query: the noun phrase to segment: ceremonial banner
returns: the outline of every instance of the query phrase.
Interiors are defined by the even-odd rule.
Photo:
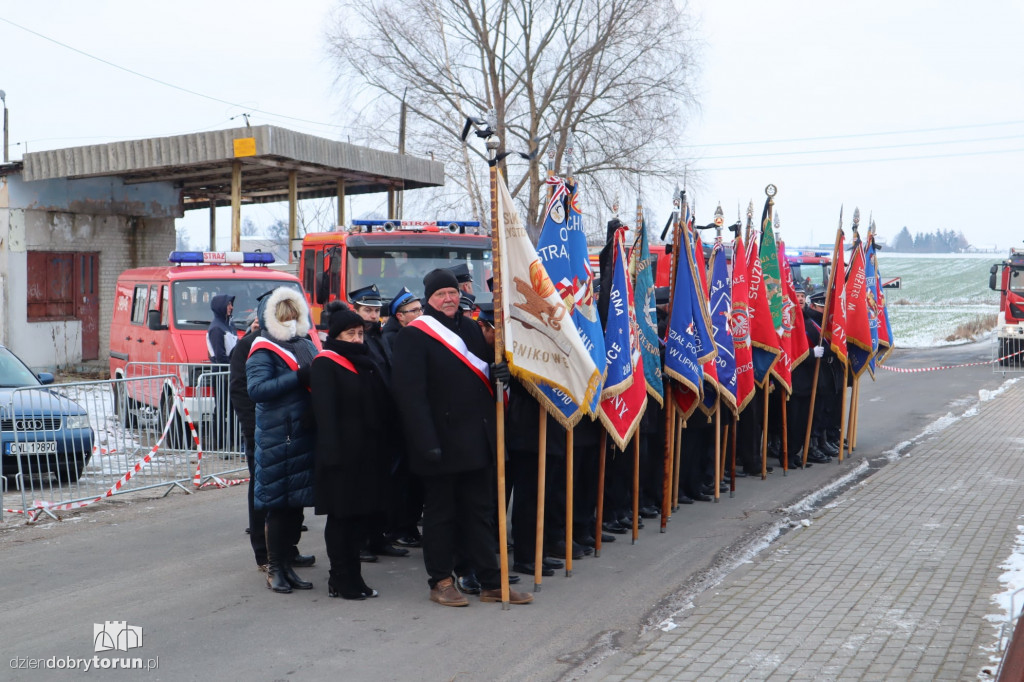
[[[709,266],[710,279],[709,284],[709,297],[712,332],[718,354],[715,360],[720,397],[732,411],[737,412],[737,385],[735,348],[730,324],[731,290],[727,267],[725,250],[720,238],[715,242],[711,255]]]
[[[872,221],[868,236],[865,266],[869,300],[869,313],[874,313],[872,335],[875,353],[870,363],[873,377],[873,369],[876,363],[882,363],[891,351],[893,344],[892,332],[889,322],[884,289],[881,284],[881,277],[878,269],[874,233],[874,225]]]
[[[675,271],[675,285],[672,297],[672,306],[666,343],[665,373],[699,398],[702,394],[704,375],[702,365],[715,357],[716,352],[712,336],[709,311],[701,293],[700,280],[696,265],[690,230],[684,225],[680,231],[680,242],[674,247]]]
[[[634,264],[635,280],[634,292],[637,324],[639,328],[639,341],[643,359],[644,373],[647,393],[662,406],[664,389],[661,365],[660,342],[657,330],[655,287],[651,256],[648,244],[646,222],[640,221],[639,235],[631,251],[630,262]]]
[[[871,316],[869,312],[865,269],[864,254],[861,243],[855,233],[851,262],[845,286],[846,310],[846,338],[850,367],[854,377],[859,377],[869,366],[873,353],[871,326]]]
[[[609,302],[605,344],[607,359],[606,380],[602,391],[599,418],[619,448],[623,451],[638,427],[646,406],[647,394],[643,370],[643,362],[635,313],[632,287],[628,276],[625,243],[626,228],[620,228],[614,234],[613,268],[612,285],[608,293]]]
[[[826,341],[841,362],[846,365],[848,361],[845,326],[845,284],[844,235],[841,226],[837,232],[829,278],[825,309],[823,314],[822,339]]]
[[[565,302],[559,296],[538,256],[520,219],[504,180],[498,173],[498,229],[505,356],[511,371],[560,423],[568,427],[574,423],[566,411],[567,400],[572,407],[577,421],[580,415],[578,406],[590,404],[600,389],[601,374],[584,345],[576,328],[571,322]]]
[[[778,360],[781,353],[780,343],[769,304],[756,237],[752,236],[750,240],[750,249],[747,260],[749,268],[748,275],[748,304],[747,309],[749,318],[754,378],[758,386],[764,385]]]
[[[713,415],[718,405],[719,386],[716,361],[717,357],[717,343],[715,343],[716,358],[708,361],[702,367],[704,374],[704,388],[700,407],[703,412],[709,416]],[[694,231],[694,258],[699,276],[702,299],[707,308],[710,323],[710,302],[707,271],[704,255],[704,248],[698,232]],[[713,324],[712,326],[712,339],[714,343]]]
[[[777,360],[771,371],[788,395],[792,390],[792,356],[791,352],[792,336],[792,306],[785,295],[781,263],[785,262],[784,253],[780,255],[774,234],[773,215],[773,200],[769,196],[763,209],[761,242],[759,251],[768,303],[778,339],[780,352]]]
[[[603,334],[594,297],[594,277],[590,265],[585,235],[578,206],[575,186],[570,190],[560,178],[549,178],[547,182],[553,186],[552,195],[545,208],[545,216],[537,248],[537,253],[568,313],[566,317],[573,322],[587,352],[595,366],[603,369],[605,362]],[[550,403],[558,406],[559,414],[555,415],[563,425],[572,426],[586,413],[596,414],[601,391],[594,391],[589,402],[577,403],[557,388],[541,386]]]
[[[748,307],[747,261],[742,238],[738,233],[733,244],[731,300],[732,307],[729,317],[729,323],[735,354],[737,412],[741,412],[753,397],[755,388]]]
[[[785,257],[785,246],[781,239],[778,243],[778,249],[784,294],[783,322],[784,330],[788,332],[789,344],[788,354],[791,359],[791,367],[795,369],[809,354],[809,347],[802,309],[797,300],[795,284],[789,264]]]

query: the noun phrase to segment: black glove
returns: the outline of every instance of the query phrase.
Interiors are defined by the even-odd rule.
[[[310,385],[311,377],[311,366],[306,366],[304,367],[300,367],[296,372],[300,386],[307,389]]]
[[[442,452],[440,448],[433,448],[424,452],[423,458],[426,462],[431,463],[439,463],[442,458]]]
[[[507,363],[503,361],[501,362],[490,364],[490,375],[494,380],[499,381],[506,386],[509,385],[511,377],[510,371]]]

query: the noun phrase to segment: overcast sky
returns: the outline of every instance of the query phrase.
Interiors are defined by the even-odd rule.
[[[831,242],[843,204],[847,229],[854,206],[875,217],[880,237],[892,239],[904,225],[913,233],[943,229],[962,230],[974,246],[1006,248],[1024,240],[1019,198],[1024,188],[1024,2],[996,0],[975,3],[917,0],[848,2],[780,1],[769,3],[696,0],[690,4],[700,39],[699,108],[681,132],[678,147],[664,153],[694,160],[688,183],[699,223],[709,222],[719,201],[730,223],[752,198],[759,217],[766,184],[775,183],[782,234],[789,245]],[[359,133],[337,125],[347,104],[337,97],[324,40],[332,0],[149,3],[108,0],[19,2],[0,0],[0,38],[6,57],[0,80],[10,111],[11,159],[30,151],[242,126],[241,113],[249,113],[252,124],[273,124],[341,140]],[[262,225],[286,214],[283,207],[253,206],[242,213]],[[195,243],[205,239],[207,215],[197,210],[186,221]],[[664,215],[671,197],[659,197],[645,187],[645,204]],[[384,195],[365,200],[357,211],[383,209]],[[217,217],[221,237],[226,241],[227,215]]]

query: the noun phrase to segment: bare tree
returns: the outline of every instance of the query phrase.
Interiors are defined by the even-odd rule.
[[[583,179],[588,192],[602,192],[602,182],[610,188],[603,196],[606,206],[619,183],[634,187],[637,173],[662,178],[677,176],[682,167],[676,150],[687,110],[696,105],[690,85],[695,73],[694,48],[684,4],[664,0],[342,0],[328,38],[339,68],[339,82],[348,85],[351,102],[373,95],[359,113],[363,125],[389,132],[404,97],[410,113],[407,148],[431,153],[445,164],[450,187],[435,208],[469,207],[479,219],[488,216],[486,165],[480,162],[481,146],[467,148],[459,138],[465,118],[493,111],[499,135],[508,150],[538,152],[533,161],[506,169],[511,190],[525,207],[529,227],[536,231],[544,191],[545,165],[550,159],[557,173],[565,173],[567,141],[575,134],[574,176]]]

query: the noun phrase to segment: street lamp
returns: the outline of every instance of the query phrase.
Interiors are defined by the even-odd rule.
[[[8,131],[8,110],[6,106],[6,92],[0,89],[0,100],[3,104],[3,159],[4,163],[9,163]]]

